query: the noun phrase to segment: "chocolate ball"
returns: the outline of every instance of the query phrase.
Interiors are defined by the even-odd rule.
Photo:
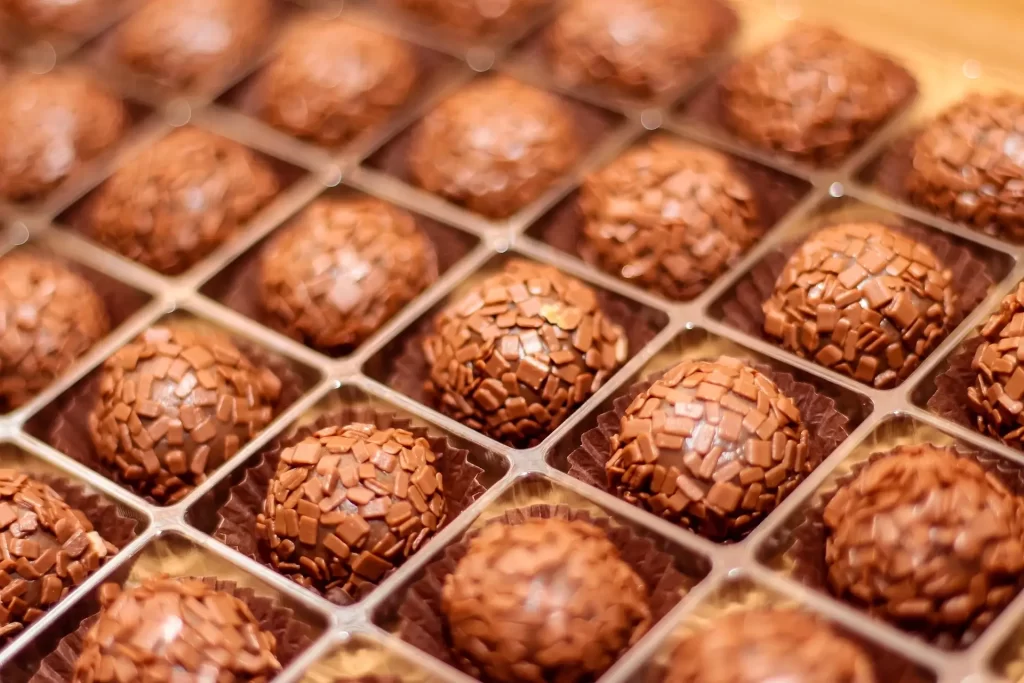
[[[41,198],[81,168],[82,164],[109,149],[122,138],[128,126],[128,118],[121,101],[82,70],[63,69],[41,75],[21,73],[0,85],[0,196],[14,202]]]
[[[430,372],[425,388],[437,409],[464,424],[508,445],[522,448],[538,444],[595,391],[625,362],[628,344],[624,330],[601,312],[595,290],[551,267],[514,258],[500,272],[485,279],[435,318],[433,331],[422,344]]]
[[[392,4],[426,22],[438,25],[465,38],[479,37],[515,28],[539,14],[551,4],[550,0],[392,0]]]
[[[257,517],[255,532],[263,555],[276,570],[304,586],[327,592],[338,587],[355,597],[365,588],[376,584],[422,546],[446,522],[447,514],[438,457],[427,440],[402,429],[380,429],[371,424],[353,424],[323,429],[282,451],[280,462],[268,488],[262,512]]]
[[[652,621],[646,586],[599,527],[583,521],[531,518],[519,525],[490,524],[469,542],[468,552],[445,579],[441,607],[448,629],[452,649],[463,669],[475,677],[502,683],[537,683],[541,681],[594,681],[645,633]]]
[[[49,486],[13,469],[0,469],[0,541],[4,550],[0,563],[0,582],[5,587],[0,593],[0,644],[4,644],[42,616],[51,607],[84,581],[119,549],[103,539],[82,511],[71,507]]]
[[[991,235],[1018,240],[1024,239],[1024,97],[1009,93],[985,95],[975,93],[944,112],[917,136],[911,152],[912,167],[905,177],[905,189],[910,200],[923,208]]]
[[[265,249],[261,258],[260,298],[273,326],[291,336],[324,350],[340,346],[354,347],[371,335],[407,304],[433,283],[437,276],[437,260],[433,245],[419,229],[412,215],[380,200],[370,198],[320,199],[310,206]]]
[[[790,609],[738,611],[718,618],[704,630],[685,639],[677,646],[667,667],[664,683],[764,683],[770,681],[785,681],[789,683],[875,683],[876,679],[870,659],[859,646],[837,634],[828,624],[813,616]]]
[[[216,590],[201,580],[156,576],[126,590],[113,583],[104,584],[99,592],[103,607],[98,620],[86,634],[70,683],[90,683],[109,680],[130,681],[245,681],[249,683],[268,683],[282,667],[276,656],[277,644],[275,636],[264,629],[244,602],[230,593]]]
[[[108,16],[117,11],[124,0],[0,0],[0,11],[4,12],[24,26],[35,31],[76,35],[82,35],[89,32]]]
[[[110,323],[105,304],[88,281],[58,262],[30,252],[16,251],[0,258],[0,405],[11,409],[19,407],[33,398],[72,365],[109,331]]]
[[[113,472],[114,479],[161,504],[173,504],[185,496],[269,423],[274,415],[274,403],[280,395],[281,382],[269,368],[255,366],[227,335],[202,325],[176,321],[164,326],[154,326],[111,356],[102,366],[97,396],[88,417],[88,430],[99,461]]]
[[[173,275],[182,273],[240,231],[245,223],[275,195],[279,188],[277,177],[269,164],[250,150],[235,142],[196,128],[183,128],[174,131],[123,165],[98,190],[90,202],[86,218],[88,228],[94,238],[106,247],[164,274]]]
[[[913,84],[900,68],[884,56],[843,37],[831,29],[803,25],[778,42],[735,64],[725,74],[720,87],[722,111],[725,120],[735,133],[756,146],[775,151],[818,165],[833,165],[839,162],[878,128],[912,92]]]
[[[583,238],[578,248],[585,259],[605,270],[673,300],[690,300],[703,292],[712,281],[728,269],[762,233],[757,204],[745,178],[733,169],[727,156],[661,136],[629,150],[602,170],[589,175],[582,185],[579,202],[584,219]]]
[[[878,223],[842,223],[814,232],[791,257],[776,282],[772,297],[763,303],[765,333],[791,352],[878,388],[890,388],[907,378],[926,356],[954,329],[959,313],[959,298],[952,286],[952,272],[939,261],[929,247]]]
[[[843,484],[825,508],[823,518],[827,535],[825,552],[830,590],[837,596],[903,628],[929,636],[943,646],[968,645],[1016,595],[1024,565],[1024,499],[1009,491],[996,475],[987,472],[974,459],[959,456],[953,449],[928,445],[901,446],[864,467],[849,483]]]
[[[506,218],[537,198],[570,169],[579,156],[581,146],[571,114],[557,97],[502,76],[483,78],[463,88],[446,99],[423,119],[414,131],[410,146],[408,163],[413,179],[420,187],[491,218]]]
[[[998,310],[990,316],[980,330],[981,343],[976,350],[971,366],[976,375],[972,384],[967,391],[967,405],[974,418],[975,427],[978,431],[1019,449],[1024,447],[1024,368],[1019,367],[1018,347],[1024,347],[1024,283],[1019,283],[1015,292],[1005,295]]]

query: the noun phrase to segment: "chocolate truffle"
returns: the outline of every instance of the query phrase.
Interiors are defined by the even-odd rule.
[[[70,507],[51,487],[11,469],[0,469],[0,542],[4,550],[0,563],[0,583],[5,587],[0,594],[0,644],[4,644],[42,616],[51,607],[84,581],[117,551],[116,547],[104,540],[81,511]]]
[[[76,69],[63,69],[42,75],[23,73],[17,74],[0,87],[0,196],[9,200],[22,201],[40,198],[78,170],[82,164],[112,147],[123,135],[128,125],[128,120],[122,101],[84,72]]]
[[[326,592],[338,587],[353,597],[382,579],[416,551],[445,523],[447,515],[441,474],[438,470],[438,457],[427,440],[402,429],[379,429],[372,424],[356,424],[325,428],[282,451],[277,471],[269,484],[262,512],[257,517],[255,532],[262,553],[275,569],[301,585]]]
[[[279,44],[276,55],[261,72],[256,83],[258,116],[272,125],[288,133],[325,145],[339,145],[386,121],[408,98],[415,85],[418,69],[411,50],[405,43],[393,37],[337,19],[308,21],[295,26]]]
[[[391,0],[393,4],[426,22],[438,25],[465,38],[482,37],[486,35],[517,28],[540,13],[551,4],[550,0]]]
[[[261,257],[260,293],[262,305],[274,327],[317,348],[354,347],[363,341],[430,285],[437,278],[437,260],[433,245],[419,229],[409,213],[374,198],[321,199],[302,212],[297,220],[268,245]]]
[[[59,376],[109,331],[110,323],[104,302],[85,279],[58,262],[30,252],[16,251],[0,258],[0,405],[6,408],[17,408],[30,400]]]
[[[991,315],[980,330],[980,343],[972,361],[972,369],[976,374],[973,384],[967,390],[967,405],[974,417],[976,430],[1018,449],[1024,449],[1024,381],[1024,368],[1019,367],[1018,348],[1024,346],[1024,283],[1019,283],[1015,292],[1009,294],[1002,300],[999,310]]]
[[[106,247],[164,274],[173,275],[182,273],[241,230],[243,225],[278,192],[278,180],[270,165],[250,150],[235,142],[196,128],[189,127],[176,130],[122,166],[97,191],[90,201],[85,219],[90,234]]]
[[[692,300],[729,267],[762,234],[757,203],[744,177],[733,169],[727,156],[662,136],[631,149],[601,171],[589,175],[582,185],[579,202],[584,219],[584,236],[578,248],[585,259],[607,271],[674,300]]]
[[[98,384],[98,393],[88,418],[89,433],[98,458],[112,472],[115,479],[161,504],[172,504],[185,496],[271,421],[281,388],[280,379],[268,368],[255,366],[227,335],[200,324],[175,321],[166,326],[154,326],[115,353],[103,365]]]
[[[985,95],[975,93],[943,113],[917,136],[911,151],[912,167],[905,177],[905,189],[910,200],[928,210],[986,233],[1019,241],[1024,239],[1024,97],[1009,93]]]
[[[723,77],[720,88],[722,112],[726,122],[736,134],[759,147],[780,152],[817,165],[833,165],[839,162],[878,128],[913,92],[913,82],[901,68],[882,55],[845,38],[827,27],[802,26],[778,42],[735,64]]]
[[[475,677],[501,683],[575,682],[596,679],[645,633],[652,620],[645,583],[620,556],[618,550],[600,528],[583,521],[531,518],[518,525],[491,523],[469,542],[468,551],[445,580],[441,606],[448,629],[452,649],[463,669]]]
[[[100,22],[117,11],[125,0],[0,0],[0,12],[4,12],[29,29],[45,33],[56,33],[74,35],[83,35],[97,27]]]
[[[580,155],[580,145],[570,113],[557,97],[503,76],[481,78],[451,95],[425,117],[414,131],[410,146],[408,164],[414,181],[423,188],[491,218],[506,218],[537,198],[570,169]]]
[[[439,411],[510,446],[523,448],[538,444],[595,391],[625,362],[628,344],[625,332],[601,311],[595,290],[551,267],[514,258],[500,272],[485,279],[435,318],[433,332],[424,340],[424,353],[431,370],[425,389]]]
[[[732,613],[714,620],[705,630],[684,639],[673,652],[663,683],[764,683],[770,681],[785,681],[789,683],[875,683],[876,679],[870,659],[860,647],[835,633],[831,627],[816,617],[790,609],[773,610],[750,610]]]
[[[955,450],[931,445],[901,446],[867,465],[849,482],[841,486],[825,508],[823,518],[827,535],[825,554],[829,589],[837,596],[903,628],[926,636],[945,647],[970,644],[1017,592],[1024,569],[1024,499],[1010,492],[995,474],[989,473],[971,458],[959,456]]]
[[[277,644],[275,636],[264,629],[244,602],[230,593],[216,590],[202,580],[178,579],[156,576],[125,590],[113,583],[104,584],[99,591],[103,607],[98,620],[86,634],[79,657],[75,664],[71,683],[91,683],[101,681],[172,681],[186,683],[205,681],[244,681],[248,683],[268,683],[282,667],[276,656]]]
[[[772,297],[763,303],[765,333],[790,351],[877,388],[890,388],[907,378],[926,356],[952,331],[959,317],[959,299],[952,286],[952,272],[939,261],[929,247],[878,223],[842,223],[814,232],[791,257],[776,282]]]

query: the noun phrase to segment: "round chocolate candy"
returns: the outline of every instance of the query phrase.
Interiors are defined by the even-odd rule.
[[[1024,448],[1024,368],[1019,367],[1018,348],[1024,346],[1024,283],[1020,283],[1015,291],[1005,296],[996,312],[991,315],[982,327],[979,334],[981,342],[972,361],[972,369],[977,373],[973,383],[967,390],[967,404],[975,419],[975,426],[978,431],[1019,449]]]
[[[302,212],[296,220],[268,245],[261,257],[260,298],[272,325],[289,335],[322,349],[358,345],[431,284],[437,278],[437,260],[433,245],[419,229],[410,214],[377,199],[356,198],[352,199],[321,199]]]
[[[842,485],[825,508],[823,518],[827,534],[825,557],[829,587],[835,595],[897,625],[932,638],[944,647],[970,644],[1017,592],[1024,567],[1024,501],[971,458],[959,456],[954,449],[930,445],[901,446],[864,467],[851,482]]]
[[[722,154],[661,136],[631,149],[601,171],[589,175],[582,185],[579,202],[584,219],[584,237],[578,248],[585,259],[607,271],[674,300],[692,300],[729,267],[761,234],[757,204],[744,177],[732,169],[729,159]]]
[[[486,35],[515,28],[537,15],[551,4],[550,0],[391,0],[393,4],[427,22],[438,25],[465,38],[482,37]]]
[[[100,681],[179,681],[183,683],[205,681],[244,681],[248,683],[268,683],[282,667],[276,656],[277,644],[275,636],[264,629],[245,603],[230,593],[216,590],[204,581],[156,576],[126,590],[113,583],[104,584],[100,590],[101,614],[86,634],[72,676],[71,683],[92,683]]]
[[[939,261],[930,248],[878,223],[842,223],[814,232],[791,257],[778,278],[772,296],[763,304],[765,333],[790,351],[877,388],[890,388],[907,378],[926,356],[951,332],[959,313],[959,298],[952,285],[952,272]]]
[[[71,590],[82,583],[119,549],[103,539],[81,511],[70,507],[51,487],[12,469],[0,469],[0,541],[4,550],[0,563],[0,582],[5,587],[0,593],[0,644],[4,643],[34,622]]]
[[[502,683],[538,683],[542,681],[580,681],[596,679],[645,633],[651,622],[647,587],[600,528],[583,521],[531,518],[518,525],[491,523],[469,542],[468,551],[445,580],[441,604],[453,651],[463,669],[477,678]]]
[[[357,424],[325,428],[282,451],[277,470],[269,485],[262,512],[257,517],[255,532],[262,552],[273,568],[300,584],[325,593],[339,587],[351,596],[357,596],[366,588],[376,584],[417,550],[445,523],[447,514],[438,457],[427,440],[402,429],[379,429],[371,424]]]
[[[674,649],[663,683],[764,683],[770,681],[785,681],[789,683],[875,683],[876,677],[869,657],[859,646],[837,634],[830,626],[816,617],[790,609],[770,610],[766,609],[735,612],[716,619],[704,630],[686,638]]]
[[[519,448],[536,445],[605,382],[626,359],[628,343],[624,331],[600,311],[595,290],[551,267],[517,259],[509,261],[501,272],[487,278],[435,318],[433,331],[422,344],[431,371],[425,389],[437,408],[454,419],[497,440]]]
[[[81,35],[90,32],[107,16],[115,12],[123,4],[123,0],[0,0],[0,12],[5,12],[22,25],[35,31],[73,35]]]
[[[536,199],[572,166],[580,154],[580,145],[570,113],[557,97],[502,76],[484,78],[464,87],[446,99],[423,119],[414,131],[410,146],[408,163],[414,181],[423,188],[491,218],[506,218]]]
[[[6,408],[18,408],[45,388],[109,331],[110,323],[104,302],[86,280],[63,265],[46,257],[16,250],[0,259],[0,403]]]
[[[278,192],[278,182],[273,170],[263,159],[238,143],[190,126],[176,130],[122,166],[101,186],[90,202],[86,219],[92,236],[106,247],[162,273],[172,275],[182,273],[238,232],[246,222]]]
[[[154,326],[119,350],[104,363],[99,380],[98,394],[88,417],[89,434],[100,462],[112,471],[115,479],[161,504],[172,504],[185,496],[271,421],[282,384],[269,368],[255,366],[227,335],[202,325],[176,321],[166,326]]]
[[[770,378],[739,360],[723,356],[714,361],[685,361],[676,365],[633,400],[621,420],[620,432],[611,439],[612,454],[606,465],[610,489],[618,497],[716,541],[739,540],[751,530],[789,494],[817,464],[809,455],[809,432],[794,401],[780,391]]]

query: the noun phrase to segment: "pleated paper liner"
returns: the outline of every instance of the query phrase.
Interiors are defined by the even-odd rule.
[[[426,437],[433,451],[439,455],[437,467],[442,476],[448,523],[454,519],[485,491],[479,480],[483,470],[469,461],[467,450],[453,447],[445,437],[432,435],[425,427],[414,424],[413,420],[367,406],[341,408],[318,418],[313,422],[298,429],[295,433],[274,442],[261,455],[254,465],[248,468],[242,481],[231,489],[228,499],[218,512],[218,521],[212,535],[230,547],[270,567],[255,537],[256,516],[262,511],[267,491],[279,463],[281,451],[319,430],[331,426],[343,426],[354,423],[375,424],[379,429],[397,428],[406,429],[418,437]],[[364,598],[374,588],[367,582],[366,589],[353,596],[339,587],[324,593],[311,589],[337,605],[347,605]]]
[[[974,336],[964,341],[949,357],[945,369],[935,379],[935,392],[927,401],[927,408],[942,417],[967,427],[975,428],[975,419],[968,406],[968,390],[975,382],[978,373],[971,368],[975,353],[985,340],[979,336]]]

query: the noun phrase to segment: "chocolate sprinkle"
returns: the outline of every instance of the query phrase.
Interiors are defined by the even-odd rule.
[[[980,330],[981,341],[971,363],[971,369],[976,372],[974,382],[967,389],[967,406],[973,415],[975,427],[978,431],[1019,449],[1024,446],[1024,368],[1020,367],[1024,345],[1024,283],[1019,283],[1016,290],[1003,298],[999,310],[991,315]]]

